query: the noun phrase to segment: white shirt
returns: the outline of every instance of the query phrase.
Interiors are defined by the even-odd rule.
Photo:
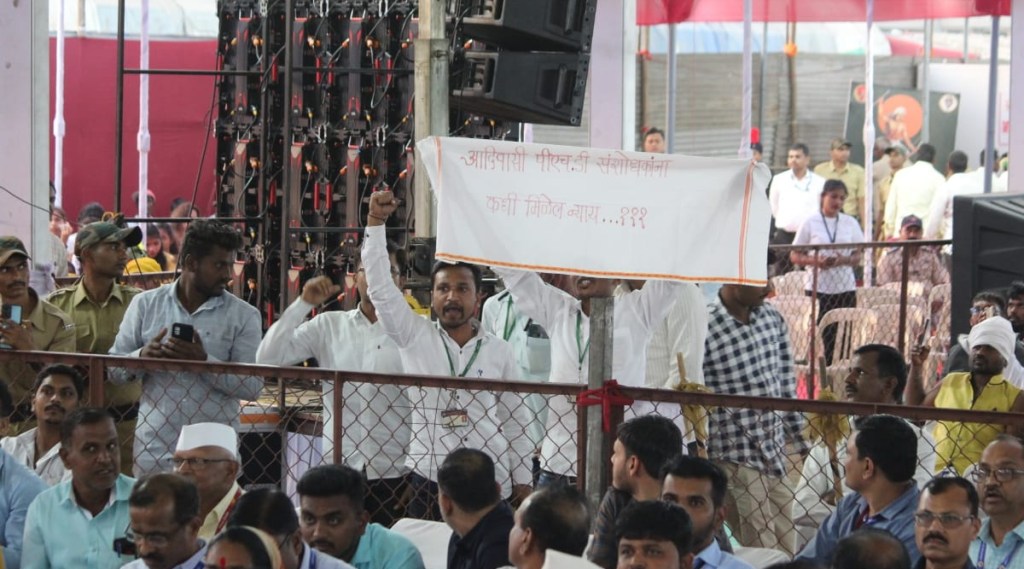
[[[304,323],[304,317],[315,307],[299,298],[292,303],[265,335],[256,353],[256,364],[291,365],[315,357],[321,367],[325,369],[398,375],[403,373],[398,347],[385,333],[380,321],[371,323],[359,308],[344,312],[336,311],[324,312]],[[409,404],[402,387],[393,385],[377,385],[358,382],[346,382],[342,392],[344,404],[342,412],[343,427],[342,450],[344,463],[357,470],[366,469],[368,479],[395,478],[406,474],[406,448],[410,439]],[[323,385],[323,451],[325,457],[333,457],[334,413],[334,381],[325,381]]]
[[[772,214],[775,219],[776,227],[789,232],[796,232],[802,221],[815,212],[819,210],[819,199],[825,183],[825,179],[808,169],[804,177],[798,180],[792,169],[774,175],[769,190],[769,198]]]
[[[551,341],[546,332],[529,318],[521,315],[508,291],[504,291],[488,298],[483,307],[481,325],[484,330],[508,342],[512,347],[522,379],[530,381],[547,382],[550,374],[550,361]],[[539,448],[544,436],[547,412],[546,398],[540,394],[532,394],[526,397],[526,402],[533,417],[527,428],[528,435],[535,448]]]
[[[701,568],[706,567],[710,569],[754,569],[751,565],[745,561],[731,554],[722,551],[718,543],[714,538],[709,545],[694,556],[694,565],[697,566],[697,560],[701,561]]]
[[[952,219],[953,197],[960,195],[982,194],[983,190],[983,178],[979,178],[974,172],[952,174],[935,192],[929,210],[928,220],[924,228],[924,239],[952,239],[953,233]]]
[[[820,245],[850,243],[860,243],[864,241],[863,231],[856,219],[840,212],[837,218],[827,218],[819,211],[808,217],[800,227],[793,242],[794,245]],[[829,268],[818,268],[817,291],[823,294],[834,294],[856,290],[856,282],[853,267],[846,265]],[[830,249],[818,251],[818,255],[823,258],[839,256],[850,256],[854,249]],[[814,267],[808,267],[805,271],[805,290],[809,291],[813,289]]]
[[[492,267],[494,271],[504,282],[522,313],[530,317],[547,330],[551,340],[551,382],[585,384],[590,364],[587,355],[590,335],[589,317],[582,313],[580,301],[562,290],[546,284],[536,273]],[[614,317],[612,375],[622,386],[646,387],[647,346],[656,325],[666,317],[681,285],[672,282],[651,280],[641,290],[629,293],[614,303]],[[577,432],[575,402],[564,396],[550,397],[547,435],[541,447],[541,468],[560,475],[575,476],[576,450],[574,439]],[[634,404],[633,413],[643,414]],[[676,408],[671,416],[679,414]]]
[[[945,177],[940,173],[928,162],[920,161],[908,167],[904,167],[894,175],[884,210],[884,221],[886,229],[892,237],[898,237],[900,229],[899,225],[903,218],[909,215],[916,215],[927,226],[932,202],[935,192],[945,181]]]
[[[355,569],[352,565],[310,547],[306,544],[303,544],[303,554],[299,569]]]
[[[532,462],[533,446],[524,430],[530,419],[527,407],[519,395],[465,390],[409,387],[406,394],[412,407],[410,417],[412,432],[407,461],[409,468],[435,482],[437,469],[450,451],[462,447],[476,448],[489,453],[495,461],[495,473],[507,497],[511,492],[512,484],[529,484],[532,479]],[[506,342],[482,330],[463,346],[459,346],[440,326],[413,313],[391,276],[383,226],[366,227],[362,256],[369,294],[386,334],[397,344],[405,373],[419,375],[452,376],[451,370],[465,371],[465,377],[476,379],[519,379],[518,369],[511,346]],[[445,411],[466,412],[469,426],[448,428],[442,415]]]
[[[821,523],[836,509],[825,502],[821,498],[834,489],[832,471],[829,459],[829,452],[825,444],[817,444],[810,451],[804,462],[802,472],[795,491],[795,502],[793,510],[793,518],[800,534],[808,538],[813,537]],[[930,429],[922,429],[908,422],[918,437],[917,454],[918,462],[914,477],[917,487],[921,488],[934,477],[936,456],[935,449],[935,442]],[[846,445],[847,441],[843,439],[837,446],[837,455],[839,476],[845,476],[844,462],[847,454]],[[844,483],[844,494],[852,492]],[[850,418],[851,430],[854,418]]]
[[[35,445],[38,428],[33,428],[19,435],[6,437],[0,440],[0,448],[7,452],[18,462],[37,474],[47,485],[52,487],[63,481],[71,479],[71,472],[65,469],[64,465],[59,456],[60,442],[53,446],[37,462],[35,458],[36,450]]]

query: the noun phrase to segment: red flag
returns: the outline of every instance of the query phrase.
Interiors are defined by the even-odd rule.
[[[690,17],[695,0],[637,0],[637,25],[652,25],[668,23],[676,23],[686,21]]]

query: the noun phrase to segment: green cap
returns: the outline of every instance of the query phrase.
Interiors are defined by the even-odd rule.
[[[140,227],[122,228],[110,222],[95,222],[85,226],[78,232],[75,242],[75,256],[80,256],[85,249],[101,243],[113,243],[122,242],[129,247],[137,246],[141,242],[142,234]]]
[[[25,246],[21,240],[14,236],[4,236],[0,238],[0,264],[4,264],[14,255],[21,255],[27,258],[30,257],[26,250]]]

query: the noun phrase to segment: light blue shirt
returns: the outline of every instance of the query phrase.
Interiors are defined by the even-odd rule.
[[[424,569],[424,563],[418,550],[409,539],[396,532],[386,528],[376,523],[369,523],[366,528],[351,562],[358,569]]]
[[[826,518],[815,535],[796,556],[796,558],[812,559],[820,564],[827,565],[840,539],[855,531],[855,525],[868,506],[867,501],[857,492],[850,491],[838,504],[835,511]],[[865,522],[861,527],[870,527],[887,531],[892,534],[904,544],[910,556],[912,564],[916,564],[921,556],[915,541],[914,514],[918,504],[920,493],[915,484],[911,484],[903,494],[877,514]]]
[[[48,488],[46,484],[36,475],[18,462],[6,451],[0,450],[0,523],[4,528],[0,540],[4,564],[7,569],[17,569],[21,566],[23,537],[27,515],[30,505],[37,496]]]
[[[193,555],[179,564],[175,565],[172,569],[202,569],[205,555],[207,551],[207,545],[203,540],[199,540],[200,546],[199,550]],[[121,569],[148,569],[148,567],[142,559],[138,559],[122,566]]]
[[[90,519],[74,498],[71,481],[65,481],[41,493],[30,506],[26,522],[22,564],[22,569],[72,568],[107,569],[118,567],[133,560],[131,555],[120,556],[114,550],[114,541],[124,537],[130,522],[128,499],[135,480],[120,474],[114,486],[112,501],[97,515]]]
[[[694,569],[700,569],[704,568],[713,569],[754,569],[751,565],[744,561],[726,552],[721,551],[718,541],[713,539],[710,545],[697,554],[694,560],[693,565]]]
[[[996,547],[991,536],[991,519],[986,519],[983,523],[977,536],[970,545],[969,556],[976,566],[981,568],[983,563],[985,567],[996,568],[1009,557],[1014,548],[1018,548],[1004,569],[1024,569],[1024,521],[1005,535],[1001,546]],[[985,543],[985,559],[979,559],[981,543]]]
[[[302,559],[298,569],[354,569],[351,565],[329,555],[321,552],[308,546],[307,544],[303,544],[303,552]]]
[[[135,372],[135,378],[142,380],[142,393],[134,446],[136,476],[169,470],[171,466],[165,462],[170,458],[182,426],[202,422],[213,422],[231,425],[237,428],[240,409],[239,400],[257,400],[263,386],[262,378],[223,374],[149,370]],[[199,335],[210,362],[230,362],[253,363],[262,332],[258,309],[229,293],[210,298],[193,313],[188,313],[177,298],[176,287],[180,281],[176,281],[135,296],[129,305],[110,354],[139,357],[142,348],[165,327],[169,333],[174,323],[191,324]],[[123,370],[110,376],[113,381],[129,380]]]

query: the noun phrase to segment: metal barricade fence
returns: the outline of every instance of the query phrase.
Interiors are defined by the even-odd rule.
[[[823,358],[829,374],[841,375],[848,369],[853,349],[868,343],[880,343],[896,347],[908,361],[912,350],[923,342],[931,351],[925,368],[926,385],[930,385],[944,373],[943,363],[953,341],[950,334],[951,292],[949,274],[939,248],[951,241],[894,241],[819,245],[771,245],[777,259],[771,279],[775,294],[770,300],[786,320],[800,379],[798,390],[801,396],[812,398],[820,384],[821,362]],[[794,253],[810,258],[806,267],[794,266],[790,256]],[[826,259],[842,256],[838,265],[825,267]],[[866,280],[868,262],[872,265],[871,280]]]
[[[170,456],[181,425],[211,419],[201,397],[211,397],[209,385],[222,387],[254,377],[263,385],[259,398],[222,410],[239,424],[241,455],[240,483],[245,487],[272,485],[286,490],[297,500],[295,484],[310,467],[341,461],[365,472],[370,483],[367,505],[374,519],[387,524],[401,517],[430,517],[436,499],[412,472],[428,478],[447,452],[460,446],[484,447],[497,461],[500,481],[508,494],[513,483],[532,484],[528,476],[556,462],[572,467],[582,488],[586,469],[609,469],[606,457],[586,455],[585,409],[574,402],[586,386],[419,376],[385,376],[318,369],[128,358],[43,352],[0,351],[0,366],[18,363],[33,377],[45,364],[60,363],[80,367],[88,379],[88,404],[102,406],[103,382],[122,373],[144,377],[143,399],[137,420],[150,439],[135,442],[134,466],[154,470],[171,470]],[[1007,426],[1020,426],[1020,416],[1015,414],[659,390],[623,388],[624,394],[638,402],[650,402],[655,412],[675,421],[686,435],[695,426],[686,421],[682,406],[693,406],[696,416],[708,421],[707,454],[730,474],[730,529],[740,544],[794,552],[809,538],[848,488],[839,482],[846,464],[846,433],[838,435],[834,454],[820,443],[821,434],[807,425],[849,425],[849,417],[888,412],[915,423],[919,438],[917,479],[922,482],[951,462],[964,475],[986,444]],[[529,438],[529,422],[543,420],[546,434],[559,427],[568,437],[559,448],[546,448],[539,464],[533,460],[545,442]],[[158,383],[189,377],[194,388],[183,394],[166,394]],[[444,413],[453,407],[467,410],[465,427],[446,423],[463,419]],[[547,414],[528,405],[530,396],[543,398],[549,405]],[[800,439],[807,441],[810,451],[804,459]],[[24,421],[15,430],[30,427]]]

